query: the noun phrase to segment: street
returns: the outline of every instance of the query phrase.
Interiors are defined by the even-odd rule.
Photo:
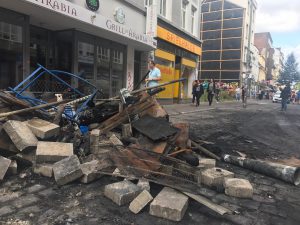
[[[253,199],[241,199],[227,196],[210,189],[201,188],[197,191],[217,203],[234,210],[236,214],[232,215],[219,216],[200,204],[190,200],[188,209],[182,221],[177,223],[154,217],[149,215],[149,206],[136,216],[128,210],[128,205],[119,207],[103,195],[105,185],[121,180],[120,178],[104,177],[97,181],[87,185],[80,184],[76,182],[59,188],[53,180],[33,174],[30,168],[15,176],[10,177],[3,181],[0,190],[0,224],[69,224],[138,225],[169,225],[173,224],[192,225],[200,224],[225,225],[239,224],[244,225],[275,225],[279,224],[294,225],[300,224],[300,189],[290,184],[228,164],[217,162],[219,166],[235,173],[235,177],[248,179],[254,187]],[[171,121],[184,121],[190,123],[190,134],[193,139],[199,139],[214,142],[210,150],[218,155],[229,153],[233,155],[244,154],[248,157],[278,162],[283,162],[288,165],[300,166],[300,141],[299,137],[300,105],[289,105],[286,114],[279,111],[280,105],[265,101],[255,101],[251,100],[245,110],[240,103],[235,102],[215,104],[210,108],[202,103],[195,113],[191,111],[196,108],[189,106],[165,106],[171,116]],[[151,183],[151,195],[156,196],[163,187]]]

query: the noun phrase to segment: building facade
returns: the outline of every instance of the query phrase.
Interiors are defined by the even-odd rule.
[[[202,6],[201,31],[201,36],[203,52],[201,62],[200,79],[213,79],[225,82],[241,82],[245,74],[248,76],[252,73],[252,61],[253,55],[252,48],[254,40],[255,17],[257,5],[255,0],[205,0]]]
[[[142,0],[146,4],[157,4],[158,19],[157,34],[157,50],[155,51],[153,56],[157,64],[157,67],[161,69],[162,78],[161,83],[180,78],[186,78],[185,82],[167,86],[165,91],[160,93],[158,96],[162,99],[166,99],[175,101],[187,99],[192,97],[192,84],[193,80],[198,79],[198,74],[199,58],[201,54],[200,27],[200,0],[156,0]]]
[[[273,41],[270,33],[269,32],[266,32],[262,33],[255,33],[255,41],[254,39],[255,45],[258,49],[260,54],[265,61],[265,69],[266,75],[264,80],[267,82],[269,82],[273,80],[273,76],[274,64],[273,55],[274,53],[272,49],[273,43]]]
[[[0,0],[0,89],[14,86],[36,69],[38,63],[49,69],[56,69],[78,74],[94,84],[105,93],[105,97],[117,95],[120,88],[125,87],[131,89],[134,85],[134,81],[141,77],[141,71],[143,67],[142,54],[156,49],[157,41],[145,34],[146,18],[144,3],[138,4],[131,0],[72,0],[68,1],[64,0],[9,0]],[[51,81],[45,77],[44,82],[37,89],[44,92]],[[78,86],[77,82],[71,79],[66,81]]]
[[[282,51],[281,52],[281,48],[273,48],[272,51],[274,52],[273,55],[274,66],[273,75],[273,80],[275,83],[278,79],[281,72],[283,68],[284,62],[284,55]]]

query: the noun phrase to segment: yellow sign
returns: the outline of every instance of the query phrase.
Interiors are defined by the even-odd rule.
[[[158,26],[157,31],[157,35],[158,37],[171,43],[187,50],[198,55],[201,55],[202,51],[201,47],[198,46],[186,40],[171,32],[166,29],[162,28],[163,27]]]

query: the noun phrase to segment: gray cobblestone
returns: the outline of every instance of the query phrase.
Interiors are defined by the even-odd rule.
[[[4,206],[0,208],[0,218],[9,214],[13,213],[14,212],[14,208],[11,206]]]
[[[21,197],[17,199],[12,202],[12,205],[17,208],[21,208],[37,203],[40,199],[34,195],[28,195],[26,196],[21,196]]]

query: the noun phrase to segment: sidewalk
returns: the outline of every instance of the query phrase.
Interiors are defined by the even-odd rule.
[[[196,107],[195,105],[187,104],[177,104],[167,105],[163,105],[164,108],[168,113],[171,116],[183,114],[187,114],[191,113],[207,111],[219,109],[229,109],[239,107],[237,108],[242,107],[242,102],[231,101],[227,101],[225,102],[221,102],[217,104],[216,102],[213,102],[212,106],[210,106],[209,107],[208,102],[204,102],[200,103],[200,107]],[[248,105],[251,104],[257,104],[257,101],[251,99],[249,103],[248,101]]]

